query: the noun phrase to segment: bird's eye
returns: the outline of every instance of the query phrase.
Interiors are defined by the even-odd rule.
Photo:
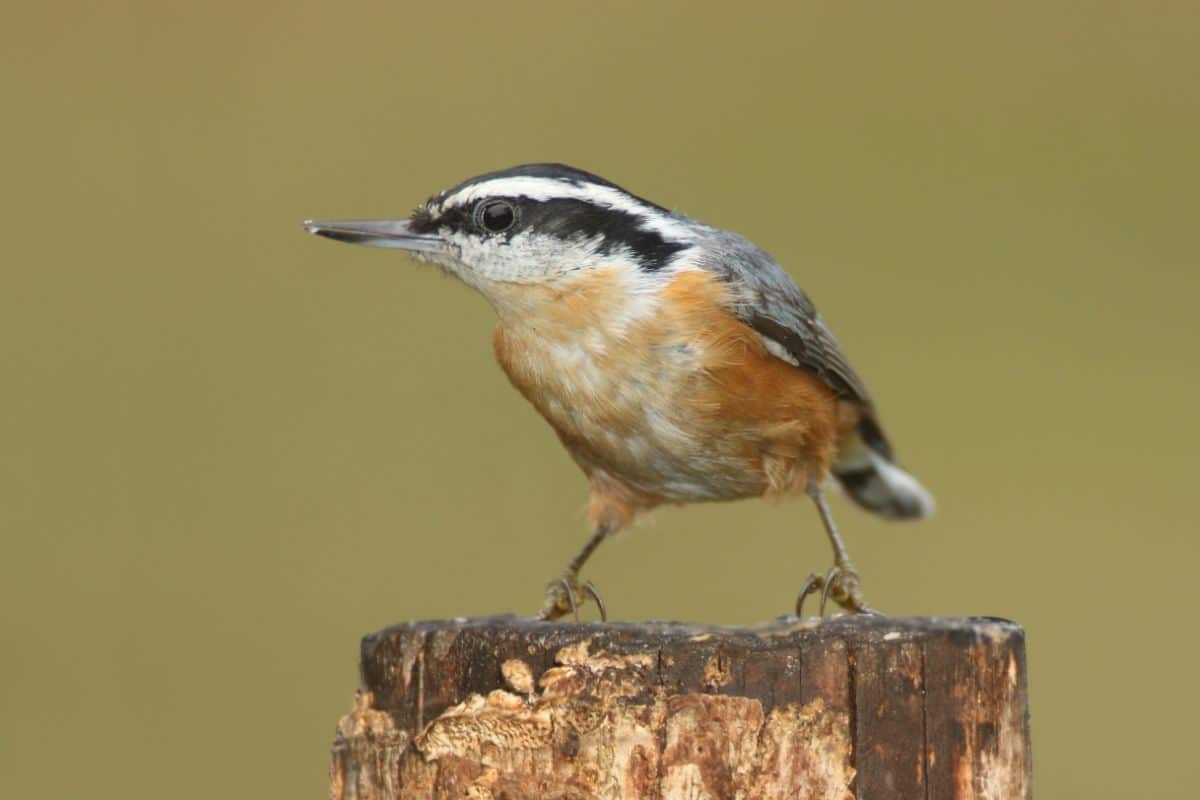
[[[489,232],[498,233],[509,229],[516,221],[516,211],[512,204],[503,200],[487,200],[480,203],[475,212],[477,224]]]

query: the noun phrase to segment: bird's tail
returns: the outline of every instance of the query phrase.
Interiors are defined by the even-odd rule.
[[[832,469],[833,474],[848,495],[861,506],[884,517],[895,519],[918,519],[930,516],[935,511],[935,503],[931,495],[916,479],[893,462],[891,449],[878,426],[871,418],[864,418],[853,432],[843,443]]]

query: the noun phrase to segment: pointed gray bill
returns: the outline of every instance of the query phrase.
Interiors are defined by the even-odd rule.
[[[408,220],[306,220],[303,225],[310,233],[344,242],[376,247],[414,251],[435,251],[444,249],[447,243],[438,236],[414,233],[410,229]]]

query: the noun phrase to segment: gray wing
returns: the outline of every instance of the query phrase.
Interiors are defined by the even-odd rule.
[[[771,256],[742,237],[723,231],[711,230],[711,240],[706,243],[702,266],[718,274],[735,289],[737,315],[763,337],[778,344],[799,366],[816,374],[841,397],[861,405],[871,420],[870,427],[882,450],[890,450],[874,421],[874,404],[863,381],[851,365],[810,299]]]
[[[698,249],[697,265],[720,277],[731,287],[737,316],[762,336],[773,354],[817,375],[842,398],[860,406],[863,411],[855,430],[866,452],[853,446],[832,465],[832,473],[853,500],[865,508],[889,518],[908,519],[927,517],[934,511],[934,500],[916,479],[895,464],[894,453],[880,427],[872,401],[859,375],[854,371],[809,298],[768,254],[735,234],[708,228]]]

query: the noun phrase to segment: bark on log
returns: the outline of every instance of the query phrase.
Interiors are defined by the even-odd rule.
[[[663,624],[550,624],[505,617],[406,624],[364,638],[361,657],[362,683],[353,711],[341,720],[333,749],[330,796],[336,800],[391,800],[459,798],[498,800],[613,798],[704,799],[851,798],[994,799],[1030,798],[1030,761],[1023,631],[1011,622],[996,619],[792,618],[755,630]]]

